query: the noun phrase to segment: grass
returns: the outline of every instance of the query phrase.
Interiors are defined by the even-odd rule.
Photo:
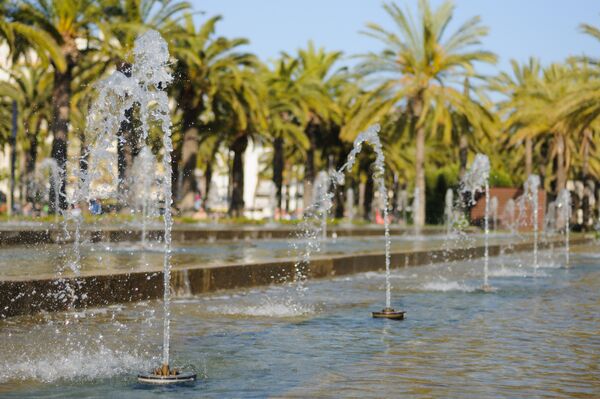
[[[84,224],[113,224],[121,222],[131,222],[139,219],[133,214],[124,214],[114,213],[99,215],[93,215],[85,213],[83,217]],[[52,223],[56,220],[54,215],[36,216],[25,216],[21,215],[9,216],[6,214],[0,214],[0,222],[37,222]],[[230,225],[248,225],[259,226],[264,225],[270,221],[270,219],[253,219],[245,217],[224,217],[216,219],[219,224]],[[179,224],[211,223],[215,219],[207,218],[199,219],[188,216],[174,216],[174,223]],[[277,224],[285,226],[295,226],[302,222],[302,219],[283,220],[283,219],[276,221]],[[329,218],[327,222],[329,226],[338,226],[348,222],[346,219]],[[361,219],[357,219],[351,223],[355,226],[366,226],[371,223]],[[161,221],[163,218],[153,218],[157,221]]]

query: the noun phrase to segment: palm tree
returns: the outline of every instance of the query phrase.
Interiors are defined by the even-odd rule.
[[[437,9],[433,10],[427,0],[420,0],[418,7],[419,16],[416,25],[409,10],[404,11],[394,3],[384,3],[384,8],[394,21],[396,31],[389,31],[374,23],[368,24],[366,34],[385,44],[385,49],[379,53],[369,53],[363,56],[363,63],[358,67],[362,74],[378,74],[383,81],[377,91],[386,97],[388,106],[397,107],[403,103],[411,119],[416,138],[416,186],[420,191],[422,198],[416,213],[415,222],[417,226],[423,225],[425,218],[425,174],[424,170],[426,130],[428,119],[431,131],[435,131],[441,126],[447,133],[452,131],[452,121],[449,110],[454,109],[466,115],[466,106],[472,102],[455,86],[460,86],[465,77],[474,75],[474,62],[495,63],[496,57],[492,53],[478,48],[481,38],[487,35],[488,29],[480,23],[480,17],[473,17],[459,27],[454,33],[448,34],[447,28],[454,11],[454,5],[448,1],[441,4]]]
[[[282,194],[286,153],[294,152],[298,150],[304,155],[309,144],[303,129],[306,123],[306,118],[309,113],[299,94],[301,90],[294,79],[294,75],[299,65],[298,60],[285,55],[275,62],[273,70],[265,69],[263,73],[267,90],[268,126],[268,134],[273,141],[272,177],[276,192],[275,194],[278,211],[282,208]]]
[[[534,58],[530,58],[526,63],[520,64],[515,60],[511,60],[512,75],[506,72],[502,72],[496,77],[490,80],[490,89],[495,90],[505,96],[505,100],[498,102],[497,107],[503,119],[504,130],[509,133],[509,144],[514,148],[513,157],[518,149],[523,145],[522,141],[515,141],[514,137],[519,137],[524,136],[518,132],[523,129],[527,129],[534,121],[531,114],[524,111],[536,101],[532,97],[537,90],[541,83],[541,74],[542,70],[539,61]],[[533,173],[533,139],[530,135],[524,134],[525,147],[524,178]]]
[[[16,102],[19,116],[19,136],[25,139],[21,146],[25,148],[25,169],[21,175],[22,181],[29,183],[33,180],[38,151],[39,143],[44,138],[41,133],[44,125],[48,125],[51,118],[50,104],[53,75],[47,67],[41,63],[27,65],[23,64],[14,65],[10,70],[5,71],[9,76],[10,81],[0,81],[0,97],[7,97]],[[26,187],[30,189],[30,183]],[[29,193],[26,196],[31,199]]]
[[[187,15],[179,32],[173,34],[174,41],[173,52],[179,61],[176,66],[176,74],[179,78],[174,87],[174,91],[181,113],[181,122],[182,140],[176,150],[175,158],[180,159],[179,188],[178,196],[181,208],[188,209],[192,208],[195,194],[199,191],[194,173],[197,166],[197,158],[201,131],[208,131],[220,117],[219,113],[234,106],[239,106],[240,89],[246,86],[244,68],[255,68],[258,64],[257,57],[239,49],[249,42],[243,38],[230,39],[223,37],[215,37],[216,24],[221,20],[220,16],[212,17],[199,27],[195,27],[191,15]],[[236,120],[246,111],[238,107]]]
[[[63,175],[66,175],[67,148],[70,118],[70,106],[72,91],[71,85],[74,77],[74,72],[84,54],[90,52],[94,47],[95,31],[93,27],[94,22],[101,20],[102,14],[95,0],[26,0],[21,3],[18,10],[18,15],[20,19],[42,30],[57,42],[66,64],[63,69],[57,62],[53,61],[54,69],[54,81],[52,95],[52,116],[51,129],[53,136],[51,155],[56,161]],[[62,183],[61,187],[52,187],[53,190],[60,189],[60,204],[52,204],[53,209],[66,209],[66,179],[61,179]]]
[[[61,70],[66,69],[66,63],[63,55],[57,43],[52,36],[43,30],[29,24],[9,1],[5,0],[0,0],[0,39],[0,43],[7,43],[12,62],[16,62],[21,56],[29,57],[31,55],[29,50],[32,50],[45,66],[51,61]]]
[[[332,127],[332,123],[339,112],[334,96],[336,88],[347,79],[345,68],[334,68],[343,55],[340,51],[327,51],[323,48],[317,48],[310,41],[305,49],[300,49],[297,56],[298,64],[295,80],[298,91],[298,96],[303,103],[303,108],[308,112],[305,118],[304,127],[304,132],[308,139],[309,146],[306,152],[304,171],[304,187],[303,194],[305,208],[312,202],[312,186],[316,177],[316,158],[317,148]]]
[[[600,59],[585,56],[573,59],[580,64],[585,84],[581,86],[570,95],[565,98],[561,107],[560,112],[561,117],[566,121],[570,128],[578,130],[584,130],[593,124],[597,124],[600,113]],[[600,29],[588,24],[582,24],[581,28],[584,33],[600,41]],[[587,132],[583,139],[586,140],[589,134]]]
[[[103,0],[101,6],[105,18],[97,23],[103,38],[101,42],[101,53],[109,59],[105,66],[115,65],[116,69],[127,76],[131,76],[131,67],[132,47],[135,39],[143,30],[150,29],[158,31],[170,44],[181,29],[179,23],[185,12],[190,10],[191,6],[188,2],[176,0]],[[123,197],[127,187],[129,171],[133,163],[133,159],[139,152],[140,146],[134,132],[133,109],[128,109],[124,112],[128,115],[122,123],[118,133],[119,140],[117,144],[118,160],[119,189]]]
[[[258,141],[264,135],[267,128],[267,110],[265,106],[266,91],[261,81],[259,72],[252,68],[242,68],[239,80],[236,85],[232,85],[232,94],[223,105],[223,113],[221,117],[225,116],[229,120],[225,124],[229,139],[229,147],[234,156],[231,172],[231,198],[228,215],[235,217],[242,217],[245,205],[243,196],[244,192],[244,154],[250,140]]]
[[[458,142],[459,176],[462,177],[466,171],[467,165],[469,148],[476,149],[483,138],[491,138],[496,130],[499,122],[495,114],[492,110],[492,106],[491,102],[482,96],[480,92],[474,91],[467,77],[464,81],[462,95],[467,99],[461,110],[451,109],[452,129],[450,133],[445,129],[441,129],[441,143],[451,147],[452,143]]]

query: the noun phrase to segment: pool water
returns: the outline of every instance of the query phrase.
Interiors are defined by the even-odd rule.
[[[542,251],[539,270],[532,270],[532,256],[525,254],[492,258],[490,283],[497,289],[492,293],[481,293],[482,260],[396,269],[392,275],[394,308],[408,311],[406,321],[372,319],[369,312],[383,308],[384,274],[374,272],[308,282],[301,293],[293,287],[275,286],[243,291],[228,291],[174,300],[173,310],[171,355],[175,366],[197,371],[200,380],[192,386],[152,387],[136,384],[135,373],[158,365],[161,348],[161,302],[155,301],[82,311],[12,318],[0,322],[0,396],[12,398],[41,397],[151,398],[156,397],[280,397],[525,398],[553,397],[600,398],[600,259],[597,246],[578,247],[571,257],[571,268],[563,268],[563,252]]]
[[[267,262],[293,258],[298,254],[291,249],[289,240],[277,239],[264,239],[260,240],[235,241],[210,243],[200,242],[174,243],[171,259],[173,267],[178,268],[244,263]],[[91,275],[137,271],[152,271],[163,270],[163,244],[159,242],[148,242],[145,247],[139,242],[122,242],[120,243],[84,243],[80,249],[81,257],[77,270],[83,275]],[[72,266],[75,262],[73,245],[42,244],[35,247],[19,246],[0,249],[0,279],[53,278],[58,271],[64,276],[75,276]],[[483,245],[483,235],[468,235],[466,242],[442,235],[418,235],[392,236],[391,251],[410,251]],[[350,253],[381,253],[384,248],[384,236],[374,236],[372,237],[342,237],[323,241],[318,256],[346,255]],[[493,234],[489,244],[504,244],[528,241],[532,238],[526,235],[518,237],[508,234]]]

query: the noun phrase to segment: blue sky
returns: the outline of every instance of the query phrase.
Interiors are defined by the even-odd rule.
[[[381,7],[382,1],[364,0],[192,0],[195,10],[206,12],[196,18],[201,20],[216,14],[222,15],[223,19],[216,30],[218,34],[233,37],[247,37],[251,42],[249,49],[265,60],[273,59],[282,51],[293,52],[306,44],[309,39],[329,50],[342,50],[346,55],[362,53],[382,47],[376,41],[358,33],[369,22],[376,22],[385,27],[392,28],[392,23]],[[490,29],[490,35],[484,39],[484,47],[498,54],[500,58],[497,68],[507,69],[511,58],[523,61],[532,55],[540,58],[544,64],[561,60],[570,55],[588,54],[600,57],[600,42],[579,33],[579,23],[586,22],[600,27],[600,0],[455,0],[456,9],[453,27],[478,14]],[[416,0],[403,0],[396,3],[416,9]],[[484,73],[492,73],[496,68],[485,68]],[[433,0],[433,4],[439,4],[441,0]]]

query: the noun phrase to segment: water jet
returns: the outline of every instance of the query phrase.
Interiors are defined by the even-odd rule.
[[[484,280],[481,289],[484,292],[492,292],[493,288],[488,283],[489,249],[489,226],[490,204],[489,185],[490,165],[489,158],[483,154],[477,154],[472,164],[461,180],[461,192],[464,194],[469,194],[469,200],[472,205],[475,205],[475,193],[483,191],[485,198],[484,221]]]
[[[75,196],[74,202],[83,200],[88,201],[94,197],[91,192],[93,188],[92,183],[102,178],[102,171],[111,177],[113,187],[118,187],[121,182],[115,172],[115,155],[109,150],[118,139],[117,134],[122,124],[127,118],[127,110],[135,106],[139,107],[140,135],[135,144],[141,147],[138,163],[152,169],[153,159],[147,143],[152,124],[162,131],[163,154],[162,158],[163,170],[162,182],[164,234],[163,267],[163,347],[162,366],[151,373],[138,375],[138,381],[151,383],[166,384],[194,381],[195,374],[173,370],[169,368],[171,286],[170,282],[171,266],[172,194],[172,182],[171,154],[173,150],[169,101],[166,90],[173,78],[168,70],[169,56],[168,45],[158,32],[149,30],[136,38],[133,51],[134,59],[130,76],[116,71],[97,85],[98,95],[92,106],[87,119],[88,134],[93,138],[89,151],[89,161],[84,159],[88,165],[81,177],[80,186]],[[147,172],[147,181],[141,183],[148,189],[155,178]],[[142,206],[144,221],[147,215],[147,196]]]

